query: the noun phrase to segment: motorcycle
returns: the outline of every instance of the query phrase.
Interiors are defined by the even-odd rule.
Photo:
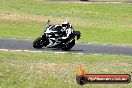
[[[50,22],[48,19],[47,25],[48,25],[44,31],[44,34],[40,37],[36,38],[34,42],[33,43],[33,47],[37,49],[39,49],[43,47],[57,48],[67,51],[71,49],[75,44],[75,37],[77,37],[77,40],[80,39],[81,34],[80,31],[77,31],[73,30],[73,33],[66,39],[62,39],[61,36],[62,38],[65,34],[61,31],[62,27],[63,26],[58,25],[54,25],[50,24]]]

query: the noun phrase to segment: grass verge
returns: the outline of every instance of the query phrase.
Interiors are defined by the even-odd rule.
[[[0,87],[3,88],[22,88],[26,87],[31,88],[35,87],[38,88],[79,88],[83,87],[78,85],[79,84],[76,84],[75,76],[76,77],[78,65],[81,64],[86,71],[87,69],[87,73],[92,73],[97,74],[104,73],[128,73],[131,75],[132,75],[131,70],[132,72],[132,57],[130,56],[125,56],[119,55],[121,56],[115,55],[95,55],[89,54],[91,55],[67,54],[58,54],[47,52],[40,53],[20,52],[10,52],[0,51]],[[85,88],[89,88],[87,87],[94,88],[120,88],[130,88],[132,87],[132,83],[128,84],[93,84],[89,84],[82,86]]]
[[[63,19],[68,18],[70,19],[75,29],[81,31],[82,35],[80,40],[78,41],[83,42],[94,42],[107,43],[128,44],[132,44],[132,39],[131,41],[132,33],[132,25],[131,27],[132,19],[132,15],[131,17],[132,11],[132,6],[131,4],[123,3],[101,3],[81,2],[54,2],[39,0],[11,0],[1,0],[0,3],[0,37],[9,37],[22,38],[26,38],[33,39],[41,35],[44,27],[46,27],[47,26],[42,24],[44,20],[46,24],[46,20],[50,19],[54,23],[60,23]]]

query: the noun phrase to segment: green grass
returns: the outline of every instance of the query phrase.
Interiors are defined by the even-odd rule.
[[[87,3],[81,2],[83,3],[75,2],[54,2],[39,0],[1,0],[0,3],[0,15],[2,15],[0,19],[0,37],[6,37],[25,38],[34,39],[42,34],[44,26],[45,28],[47,24],[43,25],[43,21],[45,21],[49,19],[55,23],[60,23],[63,19],[68,18],[70,19],[75,29],[81,31],[82,35],[80,40],[78,41],[81,42],[93,42],[106,43],[127,44],[132,44],[132,39],[131,41],[132,33],[132,6],[131,4],[123,3]]]
[[[42,0],[0,0],[0,37],[17,38],[22,38],[35,39],[43,33],[43,28],[47,26],[42,22],[46,22],[49,18],[54,23],[60,23],[63,19],[68,18],[70,19],[75,29],[81,31],[82,35],[79,42],[88,42],[109,43],[128,44],[132,44],[132,39],[131,41],[132,33],[132,4],[122,3],[87,3],[81,2],[83,3],[75,2],[54,2]],[[99,74],[122,73],[129,73],[132,77],[132,56],[112,55],[95,55],[91,54],[89,55],[73,54],[67,53],[69,54],[57,54],[50,52],[37,53],[21,52],[8,52],[0,51],[0,88],[83,88],[76,83],[76,79],[77,69],[80,64],[82,65],[85,70],[89,73]],[[129,84],[88,84],[83,86],[85,88],[132,88],[132,83]]]
[[[37,53],[21,52],[7,52],[1,51],[0,54],[0,87],[3,88],[26,88],[24,87],[33,88],[70,88],[81,88],[83,87],[77,84],[75,78],[77,73],[77,69],[80,64],[81,64],[86,71],[90,74],[91,73],[97,74],[118,73],[128,73],[132,76],[131,70],[132,72],[132,58],[131,56],[113,55],[89,55],[61,54],[57,54],[50,52]],[[88,84],[83,86],[85,88],[111,88],[130,88],[132,87],[132,83],[128,84]]]

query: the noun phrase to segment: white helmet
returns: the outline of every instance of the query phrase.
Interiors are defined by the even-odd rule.
[[[65,19],[62,23],[62,27],[69,27],[70,23],[68,19]]]

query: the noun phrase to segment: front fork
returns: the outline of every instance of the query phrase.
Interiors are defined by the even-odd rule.
[[[46,34],[42,35],[42,41],[44,42],[43,45],[43,46],[47,46],[49,43],[49,41],[47,37],[46,38]]]

